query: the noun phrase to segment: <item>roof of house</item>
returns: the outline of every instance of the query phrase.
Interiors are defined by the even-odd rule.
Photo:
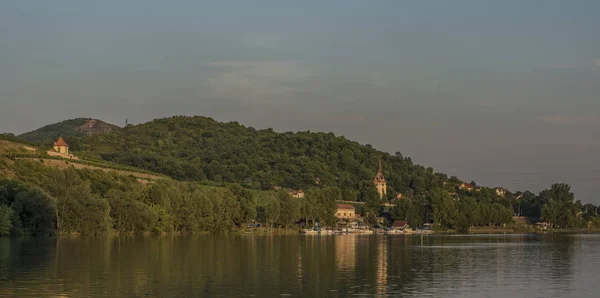
[[[356,209],[353,205],[347,204],[339,204],[338,203],[337,208],[340,209],[354,210]]]
[[[54,146],[60,146],[69,147],[69,146],[62,137],[62,135],[54,144]]]
[[[392,227],[403,227],[408,226],[408,225],[407,221],[401,220],[396,220],[392,223]]]

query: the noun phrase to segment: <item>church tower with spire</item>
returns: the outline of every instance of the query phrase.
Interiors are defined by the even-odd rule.
[[[377,173],[374,179],[374,183],[379,194],[381,200],[387,193],[387,184],[385,178],[383,174],[382,169],[381,158],[379,161],[379,168]]]

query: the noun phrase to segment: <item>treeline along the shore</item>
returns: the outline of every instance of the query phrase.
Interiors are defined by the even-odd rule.
[[[39,235],[61,233],[97,234],[113,231],[122,233],[201,232],[214,233],[244,229],[247,224],[256,221],[264,222],[270,227],[290,227],[302,218],[312,222],[316,218],[330,225],[335,223],[336,200],[340,195],[339,189],[326,188],[309,191],[305,199],[299,200],[290,197],[287,192],[258,192],[233,184],[222,187],[205,186],[196,183],[161,180],[150,184],[140,183],[136,178],[98,170],[68,168],[63,170],[44,166],[34,161],[16,160],[11,168],[16,172],[17,177],[10,179],[0,179],[0,235]]]
[[[253,221],[261,222],[268,228],[297,228],[298,224],[312,226],[316,220],[324,226],[335,226],[336,200],[342,199],[344,190],[336,187],[311,188],[302,199],[292,198],[286,191],[260,191],[247,189],[235,184],[216,187],[163,179],[150,184],[140,181],[134,177],[96,170],[68,168],[60,169],[45,166],[36,161],[26,160],[15,160],[11,165],[14,177],[0,179],[0,235],[38,235],[79,233],[84,234],[97,234],[109,232],[130,233],[180,233],[213,233],[242,230]],[[357,197],[366,204],[357,204],[358,212],[374,224],[379,216],[386,215],[389,222],[395,219],[407,219],[412,227],[427,222],[435,223],[437,228],[464,231],[473,226],[498,226],[512,223],[512,216],[517,213],[533,217],[539,217],[560,228],[598,226],[597,207],[592,205],[584,205],[574,200],[573,194],[566,184],[556,184],[537,195],[527,192],[516,199],[512,197],[501,198],[492,195],[486,190],[472,193],[460,192],[454,197],[444,188],[400,199],[393,208],[384,209],[374,188],[365,188]]]

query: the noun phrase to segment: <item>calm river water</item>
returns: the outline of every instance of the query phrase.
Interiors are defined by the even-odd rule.
[[[281,236],[242,236],[189,236],[57,238],[0,238],[0,296],[13,297],[328,297],[364,296],[373,297],[600,297],[600,235],[571,236],[543,235],[486,235],[424,236],[385,235]]]

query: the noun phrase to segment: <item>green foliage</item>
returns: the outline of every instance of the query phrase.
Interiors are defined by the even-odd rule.
[[[0,140],[4,140],[16,143],[18,143],[26,145],[33,147],[37,147],[38,146],[36,143],[28,141],[24,139],[18,137],[13,134],[9,133],[0,133]]]
[[[229,185],[228,189],[235,198],[237,202],[238,206],[235,211],[238,213],[234,215],[234,223],[240,227],[244,224],[256,219],[256,204],[253,195],[251,191],[243,188],[239,184]]]
[[[540,193],[540,197],[545,203],[541,209],[542,219],[558,227],[564,227],[564,228],[581,226],[581,224],[577,217],[579,211],[581,211],[581,207],[579,202],[574,202],[574,195],[571,191],[569,186],[565,184],[553,184],[550,189],[545,190]]]
[[[269,199],[265,208],[265,218],[267,222],[268,224],[269,222],[271,229],[273,225],[273,224],[279,221],[281,213],[281,206],[279,200],[275,199]]]
[[[17,235],[47,235],[53,233],[55,226],[55,211],[56,205],[54,200],[46,193],[43,190],[21,182],[9,179],[0,179],[0,206],[11,209],[10,214],[5,213],[4,216],[10,216],[10,234]]]
[[[336,200],[365,202],[358,210],[372,223],[383,213],[382,204],[395,198],[398,193],[404,195],[390,212],[390,218],[407,220],[411,226],[418,226],[425,222],[434,222],[438,228],[466,231],[473,226],[496,226],[511,223],[513,214],[541,218],[561,227],[576,227],[598,223],[598,207],[576,203],[568,185],[557,184],[537,195],[526,191],[499,197],[492,188],[480,187],[475,191],[458,190],[461,180],[415,164],[398,152],[391,155],[328,133],[297,132],[276,133],[272,129],[260,130],[242,126],[236,122],[222,123],[203,117],[171,117],[102,134],[86,135],[76,131],[88,119],[78,119],[43,128],[27,135],[28,139],[45,142],[53,141],[59,132],[67,137],[72,149],[81,159],[64,161],[118,170],[146,173],[159,173],[175,178],[180,181],[160,180],[146,186],[139,184],[134,177],[126,177],[100,171],[67,169],[55,170],[28,159],[64,159],[43,154],[9,153],[2,155],[15,161],[9,165],[5,163],[21,182],[7,181],[0,182],[0,204],[7,215],[6,205],[13,211],[9,217],[11,234],[29,234],[46,233],[55,229],[62,233],[75,232],[93,234],[111,230],[125,233],[164,232],[223,232],[245,227],[247,222],[264,219],[271,226],[289,227],[301,219],[306,224],[336,225]],[[376,191],[372,181],[381,156],[389,194],[382,199]],[[305,199],[293,199],[285,192],[270,191],[274,185],[305,190]],[[17,141],[13,135],[3,135],[6,140]]]
[[[278,223],[287,228],[288,228],[295,223],[300,220],[301,213],[300,210],[300,205],[297,198],[292,198],[289,194],[284,191],[278,191],[278,200],[280,204],[280,213]]]
[[[455,203],[447,192],[440,190],[436,190],[432,195],[433,217],[434,223],[444,229],[455,225],[455,221],[458,214],[456,208]]]
[[[406,220],[410,226],[415,227],[422,225],[425,221],[425,215],[424,202],[416,198],[407,197],[397,201],[395,207],[391,211],[391,216],[393,220]]]
[[[378,158],[383,156],[383,170],[388,181],[388,188],[391,194],[414,192],[421,193],[448,180],[446,176],[412,163],[410,159],[399,154],[391,155],[329,133],[297,132],[276,133],[272,129],[258,130],[240,125],[236,122],[220,123],[207,117],[171,117],[157,120],[100,135],[71,137],[72,151],[83,155],[100,157],[104,160],[140,168],[159,173],[184,181],[198,181],[209,180],[218,183],[241,183],[248,178],[253,178],[247,186],[270,191],[274,185],[304,190],[326,186],[341,188],[343,199],[352,201],[357,199],[360,189],[365,182],[371,183],[377,169]],[[318,176],[319,184],[315,181]]]
[[[39,188],[29,188],[20,192],[16,195],[11,207],[14,211],[15,215],[19,217],[18,226],[21,229],[23,234],[32,235],[47,235],[52,233],[54,229],[55,219],[55,211],[56,205],[55,201]]]
[[[337,205],[336,200],[340,200],[342,198],[340,189],[336,187],[327,187],[320,189],[312,189],[306,192],[304,200],[301,205],[301,218],[305,219],[306,225],[310,221],[316,222],[318,220],[323,226],[334,226],[337,221],[335,214],[337,210]]]
[[[4,205],[0,205],[0,236],[2,236],[9,235],[12,228],[12,224],[11,220],[14,215],[14,211],[8,206]]]

